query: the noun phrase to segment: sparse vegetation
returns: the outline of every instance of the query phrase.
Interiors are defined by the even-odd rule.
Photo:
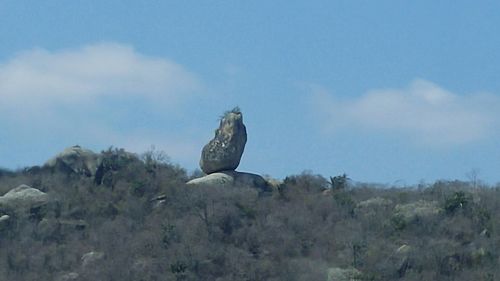
[[[424,187],[406,188],[387,188],[352,182],[344,175],[327,178],[307,172],[287,177],[269,196],[259,196],[258,191],[246,188],[189,187],[184,184],[189,178],[184,169],[170,163],[164,153],[153,150],[138,158],[120,149],[112,148],[103,152],[103,164],[95,179],[87,176],[36,167],[14,171],[0,170],[0,195],[21,184],[27,184],[48,194],[57,201],[50,206],[31,210],[28,218],[13,217],[9,225],[0,225],[0,280],[219,280],[331,280],[332,276],[354,274],[361,280],[500,280],[499,259],[500,186],[491,187],[458,181],[440,181]],[[98,262],[82,262],[82,256],[92,251],[103,254]]]
[[[221,120],[228,116],[228,115],[232,113],[237,114],[241,114],[241,111],[239,107],[237,106],[233,108],[233,109],[225,111],[219,118],[219,120]]]

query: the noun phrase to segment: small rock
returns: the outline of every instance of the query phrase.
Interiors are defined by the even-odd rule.
[[[85,254],[81,257],[82,265],[83,269],[84,268],[95,265],[95,264],[104,259],[105,256],[103,252],[93,251],[92,251]]]
[[[486,237],[490,237],[490,232],[489,230],[485,228],[485,229],[482,230],[480,234],[480,236]]]
[[[239,165],[247,139],[246,127],[243,123],[243,116],[238,107],[225,113],[220,122],[219,128],[215,131],[215,137],[207,144],[203,147],[200,163],[201,169],[207,174],[228,170],[235,170]]]
[[[362,275],[360,271],[354,268],[346,268],[348,269],[334,267],[336,268],[329,268],[327,272],[327,281],[361,281]]]
[[[408,254],[412,249],[412,247],[408,245],[405,244],[401,246],[396,250],[397,255],[398,254]]]

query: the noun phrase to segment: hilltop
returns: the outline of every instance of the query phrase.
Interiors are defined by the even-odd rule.
[[[187,181],[202,176],[201,172],[190,176],[183,168],[169,162],[163,153],[153,150],[140,155],[113,148],[97,153],[82,148],[72,147],[41,166],[29,167],[16,171],[3,170],[0,174],[0,257],[0,280],[298,280],[497,280],[499,257],[498,234],[500,187],[476,186],[469,182],[445,181],[409,188],[387,187],[352,182],[344,175],[328,178],[310,173],[291,175],[280,181],[275,181],[268,192],[249,186],[186,185]],[[7,204],[15,197],[17,204]]]

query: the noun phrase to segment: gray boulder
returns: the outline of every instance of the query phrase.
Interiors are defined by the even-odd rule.
[[[43,206],[49,203],[50,201],[49,195],[39,190],[26,185],[21,185],[11,190],[4,195],[0,197],[0,209],[1,209],[8,213],[10,212],[21,213],[29,210],[35,208]]]
[[[271,191],[270,187],[266,180],[262,177],[256,174],[233,171],[222,171],[220,172],[213,173],[203,177],[191,180],[186,184],[193,186],[213,186],[236,187],[249,187],[256,188],[262,191]]]
[[[239,165],[247,139],[246,127],[243,123],[243,117],[238,107],[225,113],[220,122],[219,128],[215,131],[215,137],[207,144],[203,147],[200,163],[201,168],[207,175],[215,172],[230,170],[235,170]]]
[[[337,267],[333,268],[329,268],[327,272],[327,281],[361,281],[362,279],[362,275],[360,271],[354,268],[340,268]]]
[[[53,169],[58,169],[67,170],[79,174],[89,176],[95,176],[97,170],[101,163],[102,159],[100,154],[95,153],[91,150],[85,149],[77,145],[67,148],[66,149],[45,163],[44,166],[45,167]]]

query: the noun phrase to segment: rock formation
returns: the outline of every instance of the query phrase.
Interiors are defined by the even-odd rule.
[[[18,213],[28,211],[31,209],[40,207],[49,203],[50,200],[49,195],[37,189],[30,187],[26,185],[21,185],[11,190],[4,195],[0,197],[0,209],[8,213]]]
[[[91,150],[85,149],[77,145],[67,148],[66,149],[45,163],[44,166],[45,167],[53,169],[59,169],[68,170],[74,173],[89,176],[95,176],[97,170],[100,165],[102,160],[100,154],[95,153]]]
[[[219,128],[215,132],[215,137],[207,144],[203,147],[200,163],[200,167],[207,175],[203,177],[191,180],[186,184],[194,186],[213,185],[233,187],[234,186],[246,186],[256,188],[262,191],[270,191],[270,187],[264,178],[259,175],[235,171],[239,164],[242,156],[247,139],[246,127],[243,123],[243,117],[241,111],[237,107],[232,110],[225,113],[220,122]]]
[[[207,174],[228,170],[235,170],[239,165],[247,139],[246,127],[243,123],[243,117],[241,111],[237,107],[232,110],[225,113],[221,119],[219,127],[215,133],[215,137],[203,148],[200,163],[201,169]]]

